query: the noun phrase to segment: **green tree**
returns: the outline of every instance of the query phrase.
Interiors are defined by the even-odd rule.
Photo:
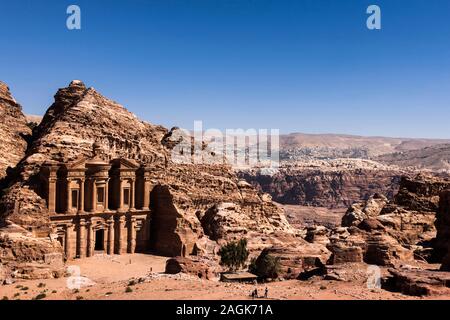
[[[230,271],[235,271],[245,266],[245,264],[248,258],[249,253],[247,249],[247,239],[242,239],[238,241],[233,241],[228,243],[220,248],[219,253],[221,260],[221,265],[228,267]]]

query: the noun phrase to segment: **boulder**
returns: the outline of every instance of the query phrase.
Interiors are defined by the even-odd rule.
[[[331,253],[326,247],[320,244],[303,243],[303,244],[296,247],[288,246],[274,246],[263,250],[256,260],[255,263],[257,264],[264,260],[264,257],[269,255],[279,259],[280,269],[277,275],[279,278],[288,279],[297,279],[302,273],[310,271],[314,269],[321,268],[325,265],[329,258]]]
[[[342,226],[346,227],[351,226],[356,226],[364,220],[369,218],[373,218],[378,216],[388,201],[386,197],[378,194],[375,194],[368,199],[368,200],[361,202],[354,203],[346,212],[342,219]]]
[[[393,266],[398,264],[401,262],[410,261],[414,260],[414,255],[413,251],[407,249],[400,245],[395,238],[383,233],[377,233],[373,234],[369,234],[367,238],[367,250],[364,255],[364,261],[369,264],[373,264],[383,266]]]
[[[311,243],[316,243],[321,244],[325,246],[330,242],[329,237],[330,232],[326,227],[322,226],[314,226],[312,227],[308,227],[307,229],[307,233],[305,239],[307,241]]]
[[[332,244],[327,247],[332,253],[329,263],[333,265],[345,263],[363,263],[363,249],[359,246],[346,246],[345,244],[335,243],[337,244]]]
[[[449,282],[450,284],[450,273],[432,270],[425,270],[414,268],[402,267],[404,268],[390,269],[387,271],[391,274],[383,279],[384,287],[387,289],[403,293],[404,294],[414,296],[420,296],[441,295],[450,293]]]
[[[221,270],[220,266],[213,261],[197,257],[192,256],[188,257],[177,257],[169,259],[166,263],[165,273],[170,274],[174,274],[183,273],[192,275],[197,276],[202,279],[206,279],[211,280],[216,278]]]

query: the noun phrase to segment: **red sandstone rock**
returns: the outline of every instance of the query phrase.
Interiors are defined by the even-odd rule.
[[[20,160],[24,157],[27,146],[27,143],[24,137],[31,134],[31,129],[27,126],[27,122],[26,118],[22,112],[22,108],[13,98],[6,84],[0,81],[0,164],[0,179],[6,177],[6,169],[9,167],[14,168]]]
[[[303,244],[296,236],[297,232],[288,223],[282,210],[270,201],[270,197],[261,195],[249,184],[239,179],[227,164],[182,164],[171,158],[174,147],[190,137],[176,138],[176,128],[170,130],[141,121],[119,104],[104,97],[93,88],[88,88],[80,81],[74,81],[66,88],[60,89],[55,96],[55,101],[46,113],[36,130],[26,156],[16,167],[18,175],[10,180],[11,184],[1,201],[0,220],[13,222],[27,229],[38,239],[56,235],[50,222],[51,218],[65,219],[63,215],[49,214],[46,191],[48,184],[42,177],[43,164],[54,163],[65,165],[74,163],[80,159],[94,159],[99,154],[104,162],[116,159],[126,159],[149,169],[151,182],[154,187],[151,193],[151,221],[149,245],[153,251],[166,256],[183,256],[193,254],[208,256],[217,252],[216,247],[210,241],[222,244],[228,241],[244,237],[249,239],[249,249],[255,253],[267,247],[284,242],[286,236],[293,245]],[[79,221],[76,217],[68,220],[70,226],[66,230],[59,228],[58,232],[70,232],[70,258],[74,257],[81,237]]]
[[[438,261],[442,260],[442,265],[441,269],[446,271],[450,271],[450,189],[441,193],[438,211],[436,217],[436,223],[437,233],[435,242],[434,247],[434,258],[438,260]]]
[[[196,257],[178,257],[170,259],[166,262],[165,273],[170,274],[176,274],[181,273],[190,274],[198,277],[202,279],[206,279],[211,280],[217,278],[221,270],[220,266],[214,261],[209,260]]]
[[[313,270],[314,269],[323,267],[326,263],[330,256],[330,252],[324,246],[319,244],[304,243],[296,247],[285,245],[274,246],[263,250],[257,259],[258,264],[258,259],[262,259],[267,255],[280,258],[280,270],[278,276],[279,278],[290,279],[297,279],[301,273]]]
[[[420,296],[438,295],[450,293],[449,282],[450,284],[450,273],[439,271],[415,269],[403,268],[398,269],[389,269],[390,277],[384,278],[385,285],[389,288],[407,295]]]

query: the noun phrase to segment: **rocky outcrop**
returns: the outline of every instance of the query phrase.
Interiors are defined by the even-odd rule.
[[[446,271],[450,271],[450,190],[442,192],[440,197],[439,208],[436,217],[436,225],[437,233],[435,242],[434,247],[434,256],[437,261],[440,261],[442,258],[442,265],[441,269]]]
[[[435,229],[434,224],[439,201],[439,196],[443,190],[450,186],[450,182],[430,176],[422,176],[420,175],[414,178],[402,177],[399,189],[393,200],[389,201],[381,196],[375,195],[371,197],[366,201],[353,204],[344,216],[342,220],[342,226],[356,226],[366,219],[370,219],[370,224],[376,224],[379,230],[381,225],[386,229],[386,233],[395,238],[401,243],[411,245],[415,245],[419,243],[429,241],[435,237]],[[371,227],[367,224],[369,220],[365,221],[366,227]]]
[[[364,261],[369,264],[384,266],[394,266],[397,261],[405,262],[406,261],[412,261],[414,258],[414,253],[410,250],[404,247],[394,238],[386,234],[382,233],[376,233],[374,234],[369,234],[366,239],[367,243],[367,249],[364,255]]]
[[[178,257],[170,259],[166,262],[165,273],[170,274],[174,274],[183,273],[193,275],[198,277],[202,279],[212,280],[217,278],[222,270],[219,264],[215,261],[197,257],[192,256],[190,257]]]
[[[357,202],[351,205],[342,219],[342,226],[348,226],[357,225],[366,219],[379,216],[382,210],[387,203],[388,199],[382,195],[377,193],[369,197],[368,201]]]
[[[61,277],[65,272],[64,267],[63,254],[61,245],[56,239],[35,237],[19,226],[15,225],[10,225],[0,230],[0,263],[3,267],[3,271],[5,279],[39,279]]]
[[[24,156],[27,148],[27,144],[26,137],[31,135],[31,130],[27,125],[27,121],[25,116],[22,112],[22,108],[15,100],[12,96],[6,84],[0,81],[0,180],[6,176],[7,171],[7,167],[14,168]]]
[[[328,263],[331,264],[356,263],[366,262],[364,263],[384,266],[394,266],[403,262],[412,261],[414,258],[414,252],[404,247],[393,237],[386,233],[385,228],[370,228],[367,226],[373,226],[369,220],[367,223],[362,224],[358,227],[343,227],[337,228],[331,231],[329,236],[330,242],[327,247],[332,254]]]
[[[174,148],[188,138],[176,134],[177,128],[170,130],[142,121],[119,104],[104,97],[93,88],[88,88],[80,81],[73,81],[68,87],[58,90],[53,103],[34,132],[26,157],[16,166],[17,176],[12,180],[1,201],[0,221],[18,224],[26,228],[36,237],[46,237],[50,234],[48,213],[40,173],[43,163],[49,161],[69,163],[82,157],[93,158],[94,143],[104,159],[127,158],[152,169],[152,183],[155,187],[151,195],[153,205],[152,222],[152,236],[153,248],[160,254],[171,256],[185,254],[210,254],[214,252],[205,237],[219,243],[242,237],[248,238],[250,250],[259,250],[283,241],[283,237],[295,235],[296,231],[289,225],[282,210],[273,204],[269,197],[260,194],[249,184],[239,180],[227,164],[194,164],[175,161],[174,156],[180,151]]]
[[[319,161],[297,164],[283,164],[279,171],[271,176],[259,170],[242,171],[238,175],[248,181],[259,190],[270,194],[274,201],[284,204],[324,207],[348,207],[356,201],[366,200],[375,193],[386,195],[390,200],[398,190],[400,178],[405,173],[398,169],[390,168],[367,160],[345,159],[330,161]]]
[[[278,278],[289,279],[295,279],[299,278],[301,274],[309,272],[313,270],[322,268],[327,262],[330,256],[330,253],[325,246],[318,244],[306,243],[304,242],[297,246],[292,246],[288,244],[273,246],[263,250],[254,263],[257,265],[263,261],[268,255],[279,259],[279,268],[277,276]]]
[[[407,177],[403,177],[400,184],[399,191],[391,201],[382,196],[374,195],[366,201],[356,203],[352,205],[342,219],[342,225],[350,230],[355,230],[355,227],[361,231],[360,235],[364,242],[363,249],[364,262],[380,265],[395,265],[395,261],[411,261],[415,258],[428,261],[441,261],[448,249],[448,231],[446,227],[447,195],[441,192],[450,186],[449,181],[430,176],[419,175],[413,179]],[[341,246],[354,247],[343,235],[330,238],[333,245],[328,248],[337,254],[341,254]],[[438,237],[435,241],[436,230],[434,226],[438,207],[440,208],[437,215]],[[431,254],[433,243],[435,248],[437,258]]]
[[[403,267],[404,268],[389,269],[390,276],[383,278],[384,287],[389,290],[400,292],[407,295],[418,296],[427,296],[434,295],[436,296],[450,293],[449,282],[450,284],[450,273],[433,270],[424,270],[419,268]]]

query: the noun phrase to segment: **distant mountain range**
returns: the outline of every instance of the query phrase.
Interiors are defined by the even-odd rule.
[[[306,148],[317,149],[324,148],[338,149],[336,150],[357,149],[366,150],[371,157],[390,153],[414,150],[425,148],[441,144],[450,144],[450,139],[425,139],[403,138],[379,137],[369,137],[352,135],[336,134],[315,134],[294,133],[280,136],[280,144],[283,150]]]
[[[340,134],[316,134],[293,133],[280,136],[280,156],[282,161],[299,161],[317,159],[325,159],[329,160],[345,158],[364,159],[371,159],[389,165],[394,165],[400,167],[411,167],[419,169],[442,170],[450,170],[450,139],[395,138],[389,137],[363,136]],[[36,115],[25,115],[28,122],[40,123],[42,116]]]

